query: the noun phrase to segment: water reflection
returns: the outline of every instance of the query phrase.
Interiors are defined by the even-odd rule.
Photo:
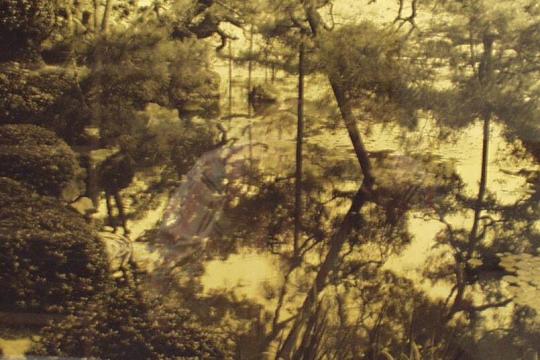
[[[168,284],[161,292],[171,302],[188,306],[203,319],[236,340],[238,356],[257,359],[263,353],[272,356],[310,287],[328,247],[327,241],[338,226],[361,179],[345,129],[335,123],[333,105],[325,100],[325,92],[319,89],[308,95],[306,103],[307,120],[305,155],[305,212],[300,263],[291,256],[295,122],[295,102],[286,97],[293,92],[288,81],[279,90],[285,95],[278,103],[256,109],[253,118],[241,116],[228,119],[228,133],[236,140],[235,145],[204,155],[172,198],[160,229],[169,245],[165,252],[171,262],[182,265],[158,279]],[[327,349],[336,357],[357,358],[360,349],[368,349],[363,358],[372,358],[385,348],[393,354],[408,353],[413,343],[421,352],[435,357],[463,351],[469,333],[463,321],[450,321],[446,315],[456,294],[456,270],[462,267],[468,276],[459,311],[472,318],[475,311],[464,311],[465,307],[504,302],[508,294],[500,284],[501,275],[488,277],[487,258],[495,251],[510,250],[508,240],[518,230],[502,224],[486,234],[485,240],[497,244],[491,252],[480,246],[476,251],[482,255],[470,263],[457,256],[466,244],[466,233],[472,224],[472,202],[478,187],[480,155],[479,124],[474,125],[446,140],[429,117],[424,117],[416,131],[405,131],[380,124],[363,129],[381,187],[381,194],[377,201],[363,210],[340,255],[339,264],[306,323],[306,331],[299,341],[312,349]],[[509,162],[513,147],[502,138],[502,128],[494,126],[489,168],[488,189],[497,196],[490,198],[493,216],[504,216],[530,192],[530,186],[518,170],[536,168],[528,159]],[[192,241],[198,241],[202,246],[195,256],[187,256],[178,244],[189,244],[185,248],[193,252]],[[245,93],[238,91],[237,104]],[[512,315],[506,310],[506,324]],[[225,160],[226,152],[236,153]]]

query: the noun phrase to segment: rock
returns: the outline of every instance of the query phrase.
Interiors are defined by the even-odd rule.
[[[76,201],[70,204],[70,206],[76,210],[79,213],[84,216],[87,216],[95,212],[96,212],[96,210],[91,199],[87,197],[81,197]]]
[[[99,236],[105,246],[109,262],[109,269],[113,274],[124,269],[128,263],[133,253],[133,249],[131,240],[124,236],[110,232],[101,231],[103,232],[99,232]]]
[[[62,190],[60,195],[60,199],[68,203],[71,203],[77,199],[84,191],[84,186],[81,186],[80,181],[74,179],[70,181],[66,184]]]

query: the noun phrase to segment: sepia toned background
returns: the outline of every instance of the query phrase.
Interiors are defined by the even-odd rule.
[[[5,0],[0,3],[0,335],[1,356],[8,358],[43,357],[124,359],[206,358],[211,359],[537,359],[540,351],[540,274],[539,139],[540,7],[535,1],[449,0],[144,0]]]

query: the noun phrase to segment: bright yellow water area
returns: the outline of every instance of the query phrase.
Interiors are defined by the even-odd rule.
[[[0,338],[0,348],[3,352],[3,356],[2,359],[25,359],[24,354],[29,351],[33,343],[31,339],[27,337],[22,338],[14,339],[6,339]]]
[[[204,290],[203,295],[207,295],[215,292],[224,291],[232,291],[235,297],[239,299],[247,298],[254,299],[263,305],[272,305],[263,295],[266,290],[279,286],[282,283],[279,268],[279,257],[276,255],[270,255],[267,253],[261,253],[255,250],[251,251],[245,248],[241,253],[232,255],[225,260],[212,260],[206,263],[205,268],[205,272],[201,280],[204,285]]]

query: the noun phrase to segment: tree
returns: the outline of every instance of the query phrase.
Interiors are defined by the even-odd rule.
[[[352,98],[359,95],[359,91],[363,90],[374,93],[379,96],[391,96],[394,89],[407,89],[398,79],[391,76],[400,73],[392,70],[396,67],[398,53],[391,50],[396,42],[386,40],[381,47],[370,42],[367,46],[360,42],[348,42],[347,46],[339,45],[333,49],[337,51],[351,51],[353,54],[340,54],[330,50],[326,54],[331,56],[325,57],[325,46],[339,44],[338,39],[344,39],[351,40],[350,31],[356,31],[357,39],[372,39],[366,34],[373,34],[375,29],[373,25],[365,24],[353,29],[344,29],[335,38],[329,35],[335,41],[324,41],[324,29],[322,19],[313,2],[305,2],[303,6],[316,46],[321,50],[323,59],[327,61],[325,70],[355,152],[363,177],[362,184],[354,196],[350,207],[340,226],[329,240],[330,247],[325,259],[320,267],[311,289],[306,296],[304,303],[279,353],[283,358],[289,358],[294,350],[299,335],[319,294],[325,286],[328,277],[336,265],[342,248],[361,216],[361,209],[366,203],[374,200],[374,192],[375,178],[369,157],[357,127],[356,120],[352,110]],[[383,71],[373,73],[374,78],[369,78],[371,74],[368,69],[364,69],[361,65],[370,65],[374,63],[373,69],[380,67]],[[380,89],[375,85],[385,79],[376,77],[389,69],[390,78],[382,83]],[[365,59],[365,63],[357,66],[356,61]],[[361,69],[361,76],[358,76],[357,69]],[[363,74],[369,74],[367,80]],[[376,57],[378,49],[380,56]],[[356,53],[357,56],[348,56]],[[349,78],[354,79],[349,83]],[[393,86],[384,86],[389,84]]]
[[[505,272],[496,266],[498,261],[495,252],[508,251],[510,244],[503,238],[496,237],[497,228],[515,220],[500,218],[501,213],[497,200],[487,189],[488,163],[491,123],[498,122],[504,125],[509,138],[521,137],[526,143],[532,129],[530,124],[535,116],[538,99],[528,79],[538,71],[531,61],[531,55],[538,52],[536,45],[530,39],[531,30],[538,26],[540,19],[528,2],[496,2],[471,0],[458,4],[444,4],[438,9],[451,20],[429,29],[426,36],[427,43],[435,50],[433,56],[441,60],[445,70],[449,70],[452,87],[443,91],[434,103],[434,114],[446,126],[457,128],[468,125],[478,120],[483,123],[482,156],[478,193],[475,199],[464,198],[459,204],[472,212],[472,225],[466,236],[446,221],[446,215],[442,215],[441,219],[447,227],[439,240],[451,246],[454,256],[453,275],[455,282],[449,299],[447,320],[452,319],[457,313],[464,312],[470,315],[487,309],[505,306],[511,301],[498,292],[487,292],[486,297],[492,300],[476,306],[469,298],[472,287],[478,283],[482,271],[499,271],[499,278]],[[513,248],[522,248],[516,237]],[[478,268],[471,264],[475,261],[482,263]],[[525,127],[530,132],[526,135],[523,131]],[[441,40],[434,40],[438,35]]]
[[[0,65],[0,124],[21,123],[28,123],[42,126],[54,131],[60,136],[71,144],[80,143],[83,139],[83,129],[90,121],[90,114],[76,77],[73,73],[61,68],[47,68],[31,69],[18,62],[7,62]]]
[[[145,125],[140,113],[150,103],[155,103],[165,107],[178,109],[182,118],[189,119],[195,116],[210,118],[215,116],[219,111],[219,76],[211,70],[208,55],[208,47],[204,44],[191,39],[181,40],[169,40],[166,33],[154,29],[108,35],[107,39],[101,39],[94,50],[89,49],[88,60],[91,64],[97,61],[97,50],[106,52],[108,56],[102,59],[100,65],[86,77],[81,85],[89,103],[94,104],[93,123],[100,127],[103,143],[110,142],[122,134],[136,135],[142,131]]]

